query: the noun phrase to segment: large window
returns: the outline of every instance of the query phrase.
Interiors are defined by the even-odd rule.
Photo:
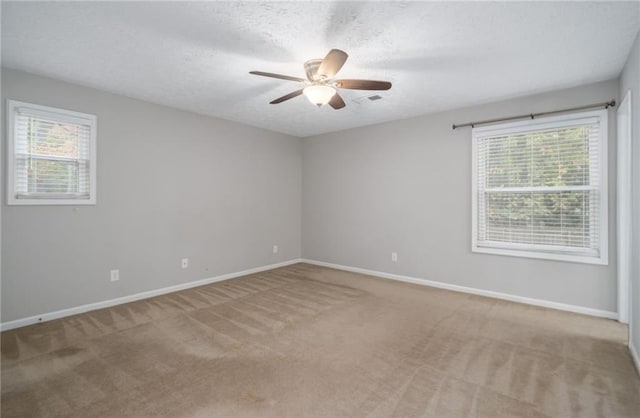
[[[473,129],[473,251],[478,252],[601,264],[608,264],[607,173],[607,110],[602,110],[477,128]]]
[[[96,204],[96,116],[43,106],[9,100],[7,105],[8,119],[8,205],[32,204]]]

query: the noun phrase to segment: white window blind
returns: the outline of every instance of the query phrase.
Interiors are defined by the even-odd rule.
[[[528,256],[607,264],[606,171],[606,110],[474,129],[474,251]]]
[[[95,116],[66,111],[42,106],[10,101],[9,105],[11,134],[12,158],[9,165],[11,169],[11,180],[9,186],[9,204],[64,204],[95,203]]]

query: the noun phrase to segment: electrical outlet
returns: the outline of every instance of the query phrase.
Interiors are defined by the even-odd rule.
[[[117,269],[115,269],[110,271],[110,281],[113,282],[118,281],[119,279],[119,270]]]
[[[392,252],[391,255],[391,259],[393,262],[397,262],[398,260],[398,254],[396,252]]]
[[[273,245],[273,253],[276,254],[277,254],[279,250],[278,245]]]
[[[187,258],[183,258],[181,261],[181,265],[182,269],[187,269],[189,265],[189,259]]]

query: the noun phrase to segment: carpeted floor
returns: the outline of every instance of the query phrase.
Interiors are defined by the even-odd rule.
[[[296,265],[2,333],[2,417],[72,416],[77,417],[140,417],[151,416],[196,417],[234,416],[311,417],[546,417],[640,417],[640,382],[625,344],[627,328],[613,321],[369,277],[303,264]]]

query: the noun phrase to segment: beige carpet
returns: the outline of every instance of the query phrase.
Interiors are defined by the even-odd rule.
[[[289,417],[425,417],[640,417],[640,381],[625,346],[626,328],[613,321],[396,282],[302,264],[297,265],[2,333],[2,417],[74,416],[79,417],[126,417],[169,416],[173,417],[256,416]]]

